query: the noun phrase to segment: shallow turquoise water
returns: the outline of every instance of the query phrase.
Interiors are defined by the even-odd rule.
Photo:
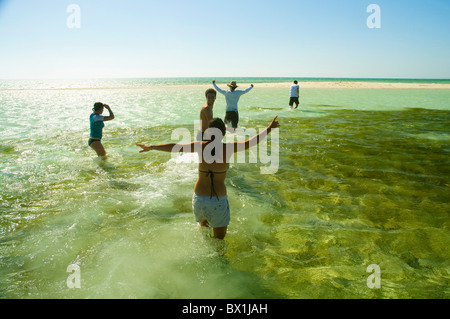
[[[373,90],[303,89],[301,110],[289,110],[286,97],[288,89],[257,87],[240,100],[241,125],[247,129],[265,127],[275,115],[279,115],[279,168],[275,174],[261,175],[261,163],[235,163],[230,170],[227,181],[232,215],[225,256],[217,252],[216,243],[204,237],[196,225],[192,214],[191,201],[197,168],[189,155],[174,156],[164,153],[139,154],[134,142],[156,143],[171,142],[172,130],[186,128],[194,135],[194,121],[204,100],[203,87],[178,87],[29,90],[5,90],[0,95],[1,140],[0,145],[0,297],[7,298],[414,298],[449,298],[449,284],[450,138],[450,90]],[[99,100],[112,106],[117,119],[105,124],[104,144],[109,154],[108,164],[100,165],[87,145],[89,130],[88,118],[93,103]],[[370,289],[367,285],[367,266],[378,264],[381,270],[381,289]],[[67,287],[68,265],[76,265],[80,268],[81,289]],[[215,107],[215,116],[224,116],[224,100],[219,95]],[[252,149],[246,159],[259,153]]]

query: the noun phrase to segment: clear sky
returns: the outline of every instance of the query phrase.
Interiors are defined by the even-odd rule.
[[[314,77],[411,78],[450,78],[450,0],[240,0],[236,1],[194,0],[0,0],[0,78],[41,78],[174,77]],[[366,21],[373,12],[366,12],[369,4],[377,4],[380,9],[380,28],[369,28]],[[77,4],[80,10],[79,19],[72,19],[74,11],[66,12],[70,4]],[[80,22],[80,28],[70,28],[67,21]]]

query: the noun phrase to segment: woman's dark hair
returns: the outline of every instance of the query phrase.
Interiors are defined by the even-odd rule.
[[[104,107],[104,104],[100,102],[97,102],[94,104],[93,111],[97,111]]]
[[[222,136],[225,136],[226,130],[225,124],[221,118],[215,118],[211,120],[210,120],[209,124],[209,128],[215,128],[219,129],[222,133]]]
[[[226,132],[226,128],[225,124],[221,118],[215,118],[211,120],[210,120],[208,129],[209,128],[215,128],[220,130],[222,134],[222,138],[224,137]],[[216,137],[213,133],[210,138],[211,138],[210,142],[214,141]],[[215,156],[215,147],[211,152],[212,156]]]
[[[216,97],[217,93],[216,90],[215,90],[211,88],[209,89],[207,89],[205,93],[206,98],[208,94],[211,93],[213,93]]]

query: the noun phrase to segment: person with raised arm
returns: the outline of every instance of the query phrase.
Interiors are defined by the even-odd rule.
[[[100,102],[96,102],[93,108],[93,112],[90,116],[90,137],[88,141],[88,145],[95,150],[97,154],[101,159],[106,160],[106,152],[101,142],[103,135],[104,122],[113,120],[115,118],[114,114],[109,105]],[[109,112],[109,116],[103,116],[103,114],[105,107]]]
[[[154,145],[135,144],[141,148],[140,153],[151,151],[198,153],[199,158],[198,173],[198,178],[195,184],[192,203],[195,219],[201,226],[208,227],[213,229],[213,237],[219,239],[224,239],[230,220],[230,211],[226,186],[225,181],[231,156],[237,152],[243,151],[259,143],[274,129],[280,127],[276,116],[265,130],[244,142],[223,143],[222,140],[225,134],[226,130],[224,122],[219,118],[215,118],[210,121],[208,130],[204,133],[207,140],[201,141],[197,141],[186,144],[177,144],[173,143]]]
[[[237,86],[238,88],[236,81],[232,81],[228,84],[229,90],[224,90],[219,88],[216,84],[216,80],[213,80],[213,86],[217,91],[225,96],[226,104],[226,113],[224,122],[228,125],[231,124],[232,128],[233,128],[232,132],[234,132],[238,126],[239,119],[238,104],[240,97],[244,94],[248,93],[254,86],[252,83],[247,89],[243,90],[236,90]]]

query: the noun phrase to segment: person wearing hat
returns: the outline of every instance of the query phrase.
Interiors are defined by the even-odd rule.
[[[213,81],[213,85],[216,90],[220,93],[224,95],[226,100],[226,114],[224,122],[228,124],[228,126],[230,122],[233,129],[237,128],[239,120],[238,105],[239,100],[241,95],[247,93],[253,88],[253,84],[245,90],[236,90],[237,86],[236,81],[232,81],[228,84],[229,90],[227,91],[220,89],[216,84],[214,79]]]

